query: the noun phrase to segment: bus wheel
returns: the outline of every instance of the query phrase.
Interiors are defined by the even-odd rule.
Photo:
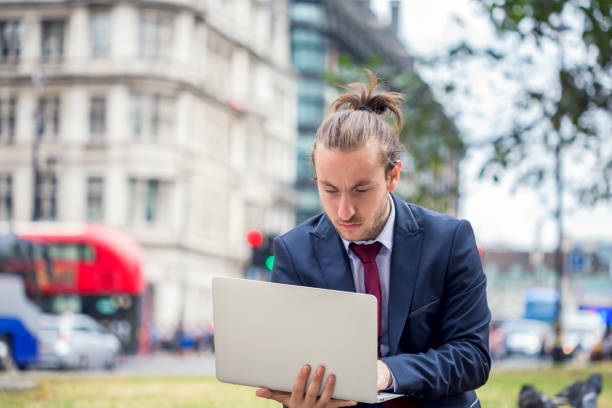
[[[17,367],[14,361],[12,351],[12,346],[11,337],[7,334],[0,338],[0,369],[8,371],[16,371]]]

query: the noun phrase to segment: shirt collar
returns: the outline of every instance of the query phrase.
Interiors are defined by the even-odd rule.
[[[390,251],[392,250],[393,238],[393,234],[395,218],[395,208],[393,200],[389,194],[389,200],[391,208],[389,216],[387,220],[383,229],[377,237],[376,239],[368,241],[348,241],[341,237],[347,254],[349,253],[349,246],[351,242],[358,244],[369,244],[378,241],[386,248]]]

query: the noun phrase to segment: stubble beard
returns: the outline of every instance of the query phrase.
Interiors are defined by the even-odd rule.
[[[386,193],[384,203],[374,218],[374,222],[364,235],[363,241],[368,241],[376,239],[381,232],[385,225],[388,217],[390,214],[390,207],[389,198]]]
[[[364,231],[363,235],[355,239],[352,239],[343,235],[338,227],[336,227],[336,231],[347,241],[368,241],[376,239],[379,234],[380,234],[386,223],[387,219],[390,214],[390,207],[389,198],[388,194],[385,194],[385,200],[376,214],[373,220],[373,224]],[[361,221],[359,220],[349,220],[349,223]]]

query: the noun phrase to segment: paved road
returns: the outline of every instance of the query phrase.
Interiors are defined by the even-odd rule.
[[[553,364],[552,359],[543,359],[520,356],[511,356],[513,357],[493,360],[492,367],[492,371],[507,371],[528,370],[543,369],[550,368]]]
[[[113,376],[117,375],[124,376],[215,376],[215,365],[214,356],[207,352],[202,354],[193,353],[182,355],[163,353],[147,356],[127,356],[122,358],[117,368],[111,371],[101,370],[28,370],[20,373],[19,378],[24,379],[34,379],[42,377],[80,377],[78,378]],[[514,356],[509,358],[494,360],[492,368],[495,371],[532,370],[550,368],[553,364],[550,359],[536,359],[525,357]],[[567,365],[579,365],[580,361],[570,361]],[[6,375],[0,377],[0,382],[7,379]]]
[[[149,375],[154,376],[158,375],[183,376],[202,376],[215,375],[215,369],[214,356],[210,353],[193,353],[181,355],[180,354],[158,353],[157,354],[146,356],[126,356],[122,357],[117,367],[112,371],[95,369],[87,370],[39,370],[37,369],[20,372],[22,378],[59,377],[99,377],[119,375],[124,376],[145,376]]]
[[[214,356],[209,352],[199,354],[193,353],[183,355],[160,353],[150,356],[138,356],[125,358],[114,371],[123,375],[215,375],[215,367]]]

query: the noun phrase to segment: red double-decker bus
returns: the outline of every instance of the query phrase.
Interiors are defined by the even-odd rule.
[[[145,284],[142,272],[142,251],[139,245],[126,234],[121,231],[100,224],[87,224],[74,226],[54,224],[31,224],[19,227],[17,233],[20,238],[38,244],[45,249],[51,261],[51,272],[43,276],[44,266],[41,261],[38,271],[41,299],[40,304],[43,311],[49,313],[58,313],[69,311],[90,315],[115,334],[120,339],[124,352],[133,353],[138,351],[142,300]]]

